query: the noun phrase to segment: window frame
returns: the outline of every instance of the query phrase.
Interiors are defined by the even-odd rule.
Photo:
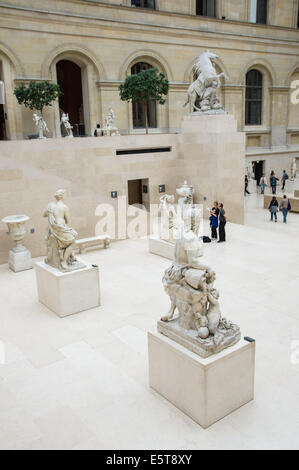
[[[143,103],[139,103],[135,101],[132,101],[132,125],[133,129],[143,129],[146,127],[145,116],[145,112],[144,108]],[[148,125],[149,129],[158,129],[158,116],[157,103],[154,99],[149,101],[148,112]],[[147,70],[155,67],[147,62],[140,61],[135,63],[131,67],[130,71],[132,75],[139,73],[144,70]],[[142,118],[137,117],[142,114]],[[140,125],[136,123],[140,121]]]
[[[263,111],[264,89],[264,78],[263,73],[259,70],[253,68],[246,73],[246,81],[245,104],[245,126],[261,126],[263,123]],[[248,84],[249,75],[255,73],[256,77],[260,77],[260,84],[256,83],[251,85]],[[254,103],[257,109],[256,113],[254,110]]]
[[[216,13],[217,5],[217,0],[196,0],[195,5],[195,12],[196,16],[201,16],[209,18],[215,18],[217,17]],[[209,6],[209,2],[213,2],[213,14],[208,14]],[[202,4],[201,7],[203,12],[199,13],[199,9],[200,7],[199,2],[203,3]]]
[[[131,0],[131,7],[137,8],[141,8],[153,10],[156,10],[156,1],[154,0],[139,0],[140,4],[140,5],[133,4],[133,1],[139,1],[137,0]],[[149,2],[153,2],[153,6],[148,6],[147,3]]]

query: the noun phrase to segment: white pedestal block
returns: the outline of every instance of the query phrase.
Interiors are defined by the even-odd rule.
[[[8,263],[11,270],[15,272],[19,272],[31,269],[33,268],[31,254],[29,250],[19,251],[21,252],[16,252],[10,249],[9,254],[9,259]]]
[[[70,272],[63,273],[43,262],[38,262],[35,266],[39,301],[59,316],[64,317],[100,306],[100,295],[99,272],[99,268],[90,266],[90,265],[85,268]]]
[[[175,245],[172,243],[166,241],[159,238],[155,238],[153,236],[149,238],[149,252],[168,259],[173,260],[174,259],[174,255]]]
[[[204,428],[208,427],[254,399],[255,347],[255,343],[249,343],[244,340],[214,356],[204,359],[186,349],[163,335],[156,333],[148,333],[149,361],[149,382],[151,387]]]

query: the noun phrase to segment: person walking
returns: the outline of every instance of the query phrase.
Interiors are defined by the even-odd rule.
[[[220,204],[219,224],[219,239],[218,243],[221,243],[226,241],[226,233],[225,228],[227,220],[226,215],[223,204]]]
[[[282,191],[286,190],[285,189],[286,182],[289,178],[288,173],[287,175],[286,170],[283,170],[282,183]]]
[[[260,180],[260,182],[261,194],[265,194],[265,189],[268,184],[267,179],[265,176],[265,174],[263,174]]]
[[[270,203],[269,210],[271,214],[271,220],[272,222],[275,218],[275,222],[277,222],[277,214],[279,210],[279,205],[276,197],[274,195]]]
[[[245,197],[247,193],[249,195],[251,194],[248,190],[249,181],[247,175],[245,177],[245,186],[244,193]]]
[[[275,195],[277,190],[277,182],[279,181],[279,177],[278,179],[273,171],[271,174],[271,178],[270,182],[272,190],[272,194]]]
[[[210,218],[211,236],[212,240],[217,240],[218,238],[217,230],[218,228],[218,216],[216,215],[216,211],[212,209]]]
[[[288,214],[291,209],[291,205],[289,200],[285,194],[281,202],[280,207],[281,212],[282,210],[283,216],[283,221],[286,225],[287,221],[287,218]]]

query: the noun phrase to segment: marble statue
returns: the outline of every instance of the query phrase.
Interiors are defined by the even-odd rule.
[[[162,224],[161,239],[169,242],[174,243],[177,238],[178,234],[178,221],[177,219],[178,215],[175,206],[175,197],[172,195],[168,195],[166,194],[160,198],[160,210],[162,214],[162,219],[163,223]]]
[[[65,190],[59,190],[54,194],[55,202],[50,202],[43,216],[48,218],[48,230],[46,238],[47,248],[47,257],[45,260],[46,264],[58,269],[63,272],[73,271],[85,267],[85,265],[77,260],[73,252],[73,244],[78,236],[77,232],[68,225],[69,221],[69,208],[65,205],[64,200]]]
[[[61,118],[61,125],[63,125],[67,134],[67,136],[65,137],[72,138],[73,138],[73,125],[72,127],[69,121],[69,115],[63,112]]]
[[[171,267],[167,269],[163,278],[163,284],[166,292],[170,298],[171,304],[170,311],[158,323],[158,331],[191,350],[202,357],[207,357],[237,343],[240,339],[241,335],[239,327],[222,317],[219,300],[219,293],[215,286],[216,274],[212,269],[203,263],[199,257],[200,248],[197,238],[191,229],[188,216],[183,221],[181,236],[176,240],[174,261]],[[174,317],[177,309],[178,316]]]
[[[254,177],[253,164],[250,160],[247,164],[247,173],[248,179],[252,179]]]
[[[120,135],[118,129],[116,125],[116,115],[113,109],[110,106],[108,115],[105,119],[105,124],[103,128],[103,135],[108,136],[116,136]]]
[[[210,51],[207,51],[200,55],[194,66],[194,70],[197,77],[196,79],[189,88],[186,101],[184,107],[191,103],[192,111],[210,114],[221,114],[225,113],[223,106],[217,94],[217,89],[219,89],[221,85],[221,78],[223,77],[227,83],[229,81],[229,77],[224,73],[217,74],[213,61],[219,57]]]
[[[33,121],[34,121],[39,133],[39,139],[46,139],[45,135],[44,137],[44,132],[49,132],[47,125],[42,116],[41,116],[36,113],[34,113],[33,116]]]
[[[294,180],[296,179],[297,173],[297,160],[298,159],[294,158],[291,165],[291,179]]]

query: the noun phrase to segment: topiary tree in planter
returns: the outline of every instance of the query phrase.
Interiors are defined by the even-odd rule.
[[[119,86],[120,100],[130,102],[134,101],[143,103],[144,107],[146,124],[146,134],[148,134],[148,111],[149,101],[154,99],[161,105],[165,104],[167,95],[169,90],[169,83],[166,77],[156,69],[152,68],[127,77],[124,83]]]
[[[28,85],[22,84],[15,88],[14,93],[16,97],[19,104],[23,104],[27,108],[39,111],[41,118],[41,120],[45,125],[44,129],[48,128],[47,127],[43,119],[43,111],[45,107],[52,106],[53,102],[57,100],[62,94],[62,92],[59,85],[47,81],[39,82],[31,81]]]

